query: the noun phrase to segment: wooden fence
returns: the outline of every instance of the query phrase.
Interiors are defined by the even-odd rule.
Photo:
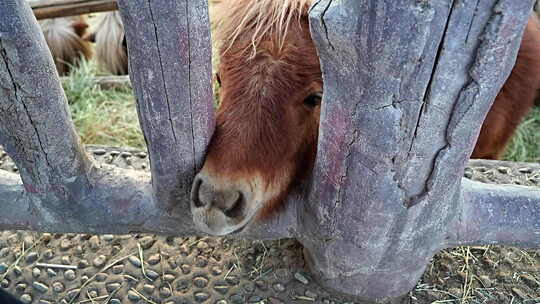
[[[116,0],[36,0],[29,2],[34,12],[36,19],[41,19],[70,16],[80,15],[97,12],[102,12],[114,10],[118,9]]]
[[[263,239],[294,237],[302,242],[311,271],[324,287],[379,303],[396,301],[416,284],[431,257],[440,249],[458,245],[499,244],[540,247],[540,191],[520,186],[493,186],[462,179],[463,171],[484,118],[513,65],[524,26],[533,5],[533,0],[437,1],[379,0],[316,0],[310,14],[311,30],[320,56],[325,84],[317,159],[312,178],[289,195],[287,206],[277,217],[251,224],[239,237]],[[96,164],[83,150],[70,118],[67,103],[48,50],[30,7],[24,0],[0,1],[0,143],[17,164],[21,176],[0,171],[0,229],[24,229],[53,232],[106,233],[148,233],[186,235],[201,234],[194,228],[188,206],[191,182],[202,161],[213,127],[210,34],[206,0],[118,0],[128,41],[131,80],[137,99],[137,106],[151,161],[151,174]]]

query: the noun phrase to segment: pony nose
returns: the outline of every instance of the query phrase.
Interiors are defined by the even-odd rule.
[[[218,209],[229,218],[234,218],[242,216],[246,203],[245,198],[241,191],[233,188],[223,189],[218,189],[210,182],[201,177],[196,177],[192,187],[191,198],[193,205],[197,208],[209,209],[214,208]]]

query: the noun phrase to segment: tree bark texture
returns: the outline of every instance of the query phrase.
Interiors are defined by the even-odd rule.
[[[537,190],[516,186],[495,186],[462,180],[463,170],[488,109],[512,68],[532,0],[411,1],[407,0],[319,0],[313,5],[310,16],[311,29],[321,60],[325,87],[317,159],[312,178],[290,193],[286,207],[276,218],[254,223],[237,236],[262,239],[293,237],[302,241],[311,270],[324,287],[376,302],[395,301],[415,285],[432,255],[443,248],[465,244],[504,244],[540,247],[540,194]],[[213,128],[209,26],[206,0],[152,1],[119,0],[119,6],[126,29],[131,81],[136,94],[139,117],[148,147],[152,174],[95,163],[83,150],[73,126],[56,70],[32,11],[24,0],[3,0],[0,5],[0,142],[18,166],[21,175],[0,171],[0,229],[27,229],[52,232],[119,233],[143,232],[161,234],[188,235],[201,234],[194,229],[189,210],[189,193],[192,180],[200,165]]]

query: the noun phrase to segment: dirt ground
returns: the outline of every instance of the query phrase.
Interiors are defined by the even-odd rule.
[[[180,238],[148,235],[105,235],[47,234],[18,231],[0,232],[0,286],[9,290],[25,303],[47,304],[52,303],[151,303],[169,304],[200,303],[222,304],[231,303],[353,303],[325,291],[311,278],[302,258],[301,245],[294,240],[254,242],[237,239],[205,237]],[[441,303],[540,303],[540,251],[496,246],[477,246],[448,249],[436,255],[428,266],[421,280],[409,295],[407,302],[414,304]],[[540,164],[473,161],[465,173],[466,177],[489,183],[510,183],[540,186]],[[118,150],[94,146],[91,150],[96,159],[123,167],[148,170],[146,153],[132,149]],[[0,169],[13,171],[15,165],[0,151]]]

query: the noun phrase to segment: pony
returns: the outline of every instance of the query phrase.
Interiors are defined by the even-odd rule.
[[[59,75],[63,76],[68,74],[73,66],[77,66],[81,59],[89,59],[92,55],[92,50],[90,44],[86,41],[82,39],[86,32],[88,25],[84,16],[75,16],[71,17],[66,17],[54,18],[38,21],[47,44],[52,56]]]
[[[284,198],[295,183],[311,173],[316,154],[320,111],[323,89],[323,83],[318,55],[309,31],[308,10],[314,0],[224,0],[215,11],[216,15],[215,37],[221,42],[218,52],[220,62],[217,77],[221,85],[215,130],[207,148],[205,160],[192,185],[190,204],[194,223],[201,230],[212,235],[223,235],[240,232],[250,222],[270,217],[283,206]],[[497,98],[483,128],[473,157],[497,158],[516,125],[532,106],[533,94],[540,85],[540,56],[534,58],[533,54],[540,54],[540,32],[535,26],[539,20],[530,17],[516,65],[503,89]]]
[[[114,75],[126,75],[128,72],[128,67],[127,46],[123,24],[119,12],[115,11],[100,14],[92,28],[92,32],[84,36],[85,40],[95,43],[95,58],[100,67],[106,71]]]

